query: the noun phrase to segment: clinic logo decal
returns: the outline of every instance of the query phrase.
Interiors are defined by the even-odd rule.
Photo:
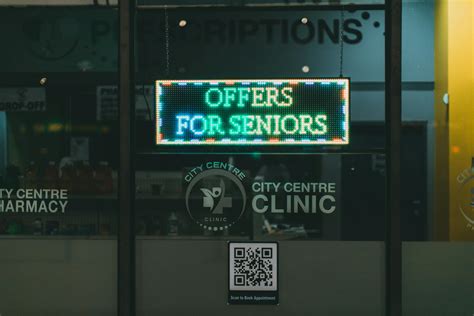
[[[212,191],[208,189],[200,188],[204,195],[203,200],[203,207],[208,207],[212,210],[212,214],[223,214],[223,207],[232,207],[232,197],[225,197],[225,185],[222,179],[219,187],[212,187]],[[217,204],[214,202],[218,200]]]
[[[193,168],[186,174],[184,179],[187,184],[185,195],[186,208],[189,215],[194,222],[206,230],[215,231],[222,231],[230,227],[239,221],[245,210],[247,197],[243,182],[246,176],[241,170],[229,163],[219,162],[207,162]]]
[[[474,231],[474,166],[473,168],[464,170],[457,176],[457,180],[460,186],[460,189],[458,197],[458,208],[461,214],[467,222],[467,227],[473,231]]]

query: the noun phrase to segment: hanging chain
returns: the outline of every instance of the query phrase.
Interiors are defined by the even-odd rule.
[[[344,45],[344,24],[345,20],[344,11],[344,6],[342,6],[342,8],[340,12],[340,21],[341,19],[340,26],[340,70],[340,77],[343,77],[343,65]]]
[[[165,37],[166,61],[166,75],[168,78],[170,71],[170,47],[169,28],[169,19],[167,6],[164,7],[165,17]]]

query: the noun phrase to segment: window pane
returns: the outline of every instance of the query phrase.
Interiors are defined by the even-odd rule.
[[[0,38],[5,48],[1,50],[0,67],[2,74],[0,81],[0,241],[0,315],[116,315],[117,271],[117,209],[118,137],[117,114],[117,12],[114,7],[66,6],[62,6],[22,7],[0,7],[1,26]]]
[[[419,124],[423,129],[416,135],[404,135],[403,143],[402,180],[404,190],[402,196],[403,274],[403,315],[471,315],[474,310],[472,291],[474,248],[474,203],[474,164],[474,152],[473,97],[471,88],[473,83],[472,50],[474,5],[471,1],[443,1],[426,0],[422,1],[403,1],[403,77],[405,88],[403,92],[403,124]],[[417,152],[424,152],[423,156],[416,156]]]
[[[136,146],[137,150],[136,195],[137,303],[138,315],[160,314],[171,310],[183,314],[198,310],[213,314],[235,315],[242,311],[227,307],[228,284],[227,275],[228,241],[278,241],[280,257],[280,295],[282,304],[276,307],[260,307],[261,314],[285,315],[290,311],[302,314],[322,313],[380,315],[384,309],[385,148],[384,93],[384,13],[380,10],[309,9],[289,6],[235,6],[223,9],[224,0],[207,7],[188,6],[182,1],[180,6],[143,5],[139,7],[137,18]],[[319,143],[284,145],[302,139],[307,129],[316,130],[310,121],[303,122],[304,113],[298,111],[298,89],[302,86],[312,93],[324,85],[316,79],[331,78],[342,81],[341,77],[350,79],[350,131],[349,144],[328,144],[329,136],[320,132]],[[305,105],[310,117],[322,114],[328,117],[334,112],[323,112],[330,99],[344,101],[344,91],[335,96],[327,89],[322,97],[315,97]],[[283,108],[284,88],[291,88],[292,103]],[[339,125],[327,123],[326,130],[341,129]],[[347,293],[344,306],[340,304],[340,293]],[[274,144],[260,145],[255,143],[268,141],[268,134]],[[176,297],[185,298],[186,304],[176,301]]]

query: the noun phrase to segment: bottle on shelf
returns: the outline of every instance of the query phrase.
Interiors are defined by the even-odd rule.
[[[168,235],[171,236],[177,236],[179,232],[178,225],[178,218],[176,214],[176,212],[172,211],[168,219]]]
[[[83,194],[89,194],[94,192],[94,191],[92,186],[94,182],[94,174],[93,170],[90,165],[89,161],[84,161],[78,165],[77,172],[77,182],[78,192],[76,193]]]
[[[112,170],[109,166],[107,161],[101,161],[95,173],[95,184],[96,192],[99,194],[109,194],[113,193],[113,181]]]
[[[37,218],[33,221],[32,225],[33,231],[33,235],[42,235],[43,233],[43,223],[41,218]]]
[[[65,189],[69,191],[71,193],[75,193],[76,173],[76,168],[71,164],[66,164],[61,168],[61,172],[60,185],[61,189]]]
[[[152,217],[152,221],[150,229],[150,234],[153,235],[161,235],[161,229],[160,220],[158,216],[156,215]]]
[[[31,161],[25,172],[25,179],[24,177],[25,183],[25,187],[30,189],[34,189],[37,188],[38,181],[37,172],[38,172],[37,167],[34,161]]]
[[[54,161],[49,161],[48,165],[45,170],[44,174],[43,183],[44,181],[43,186],[44,188],[53,189],[58,187],[59,173],[59,171]]]
[[[145,216],[141,216],[138,220],[136,224],[136,235],[146,235],[146,227],[147,219]]]
[[[20,185],[20,169],[15,165],[11,164],[6,167],[5,171],[4,184],[5,188],[14,189],[18,189]]]
[[[22,234],[23,230],[23,225],[21,221],[16,219],[13,219],[7,224],[6,233],[10,235],[17,235]]]

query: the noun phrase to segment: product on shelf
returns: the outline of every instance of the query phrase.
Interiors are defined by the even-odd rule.
[[[61,188],[67,190],[72,193],[74,192],[76,180],[76,168],[71,164],[65,164],[61,169],[61,176],[59,182]]]
[[[112,169],[109,167],[108,163],[109,162],[101,161],[98,166],[95,173],[95,179],[94,177],[96,192],[99,194],[109,194],[113,193],[113,182]]]
[[[179,228],[178,227],[178,222],[179,224],[178,218],[175,212],[173,210],[170,215],[168,219],[168,235],[173,236],[177,236]]]
[[[21,221],[19,220],[12,220],[7,224],[6,233],[12,235],[17,235],[22,233],[23,231],[23,225]]]
[[[106,236],[111,234],[111,225],[108,223],[103,223],[101,224],[100,225],[100,232],[99,230],[100,235]]]
[[[59,222],[55,220],[51,221],[47,221],[45,227],[45,231],[46,235],[58,235],[59,231]]]
[[[36,218],[33,222],[32,224],[33,232],[34,235],[42,235],[43,233],[43,223],[41,218]]]
[[[18,189],[19,187],[20,182],[19,178],[21,173],[20,174],[20,169],[15,165],[11,164],[6,167],[5,172],[4,183],[4,187],[8,189]]]
[[[43,182],[41,187],[44,188],[53,189],[58,188],[59,172],[55,162],[54,161],[50,161],[45,169],[44,176],[42,183]]]
[[[146,235],[146,224],[147,220],[145,216],[139,218],[136,224],[136,235]]]
[[[77,189],[76,193],[81,194],[89,194],[94,192],[94,189],[92,185],[93,183],[94,177],[94,173],[89,163],[89,161],[82,161],[84,162],[78,164],[77,171]]]
[[[38,181],[38,172],[37,167],[34,161],[31,161],[27,169],[26,169],[24,181],[25,181],[25,187],[31,189],[33,189],[37,187]]]
[[[150,232],[148,232],[152,235],[160,235],[161,233],[161,228],[160,221],[158,216],[153,216],[152,218],[152,222],[150,228]]]

